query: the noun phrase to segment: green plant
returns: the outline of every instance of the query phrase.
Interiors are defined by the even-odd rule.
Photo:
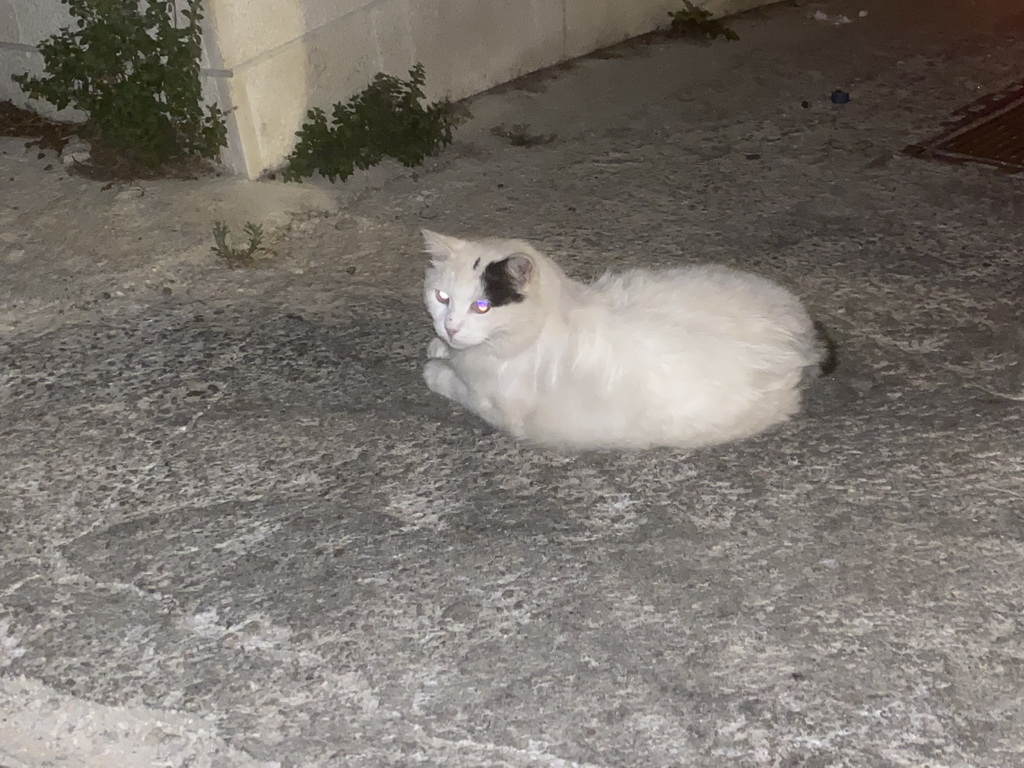
[[[528,148],[552,143],[557,138],[557,134],[535,134],[529,132],[529,124],[514,124],[508,129],[503,123],[491,128],[491,134],[508,140],[511,145]]]
[[[307,121],[297,133],[299,139],[282,172],[285,181],[295,181],[317,172],[332,181],[349,178],[356,169],[367,169],[389,156],[409,167],[417,166],[429,155],[452,142],[452,131],[456,120],[451,103],[446,100],[423,106],[425,77],[423,65],[417,64],[410,70],[408,81],[381,73],[376,75],[370,85],[344,103],[335,103],[330,124],[323,109],[315,108],[307,112]]]
[[[241,248],[232,247],[228,241],[230,231],[228,226],[223,222],[217,221],[214,225],[213,233],[215,245],[210,249],[216,254],[227,261],[233,267],[251,266],[256,262],[255,255],[261,251],[266,251],[263,245],[264,235],[262,226],[248,221],[243,227],[243,231],[248,237],[248,241],[245,247]]]
[[[681,11],[669,12],[671,19],[671,33],[677,36],[709,41],[721,36],[728,40],[739,40],[738,34],[733,30],[725,25],[722,20],[712,18],[711,12],[697,7],[689,0],[682,0],[685,7]]]
[[[77,20],[77,29],[66,28],[39,45],[45,64],[45,76],[14,75],[13,79],[34,99],[46,100],[60,109],[70,106],[87,113],[86,135],[92,140],[149,168],[183,157],[213,158],[226,143],[226,129],[221,111],[215,106],[203,107],[200,76],[202,0],[61,0]]]

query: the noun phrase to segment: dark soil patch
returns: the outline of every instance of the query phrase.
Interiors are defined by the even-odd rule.
[[[0,135],[27,138],[26,148],[39,148],[38,159],[43,159],[45,149],[61,154],[70,139],[76,136],[90,142],[90,157],[87,162],[70,164],[65,170],[98,181],[129,181],[160,178],[189,179],[220,174],[215,164],[207,160],[192,158],[182,158],[154,166],[139,162],[123,151],[107,147],[89,137],[89,124],[57,122],[16,106],[11,101],[0,101]]]
[[[18,107],[9,101],[0,101],[0,135],[14,137],[23,137],[32,139],[26,143],[26,148],[37,147],[41,150],[51,149],[58,153],[62,152],[69,139],[78,133],[81,126],[49,120],[33,112]]]
[[[90,160],[84,163],[74,163],[70,168],[79,175],[98,181],[127,181],[157,179],[195,179],[206,176],[219,176],[220,172],[216,165],[210,161],[199,158],[181,158],[155,166],[146,165],[135,160],[121,151],[109,148],[91,141]]]

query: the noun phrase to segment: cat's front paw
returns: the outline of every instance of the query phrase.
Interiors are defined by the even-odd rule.
[[[434,337],[428,345],[427,352],[427,357],[430,359],[446,359],[450,357],[450,349],[448,345],[439,338]]]
[[[454,373],[448,364],[438,359],[431,359],[424,365],[423,376],[424,380],[430,390],[435,393],[449,398],[453,398],[452,387],[452,380],[454,377]]]

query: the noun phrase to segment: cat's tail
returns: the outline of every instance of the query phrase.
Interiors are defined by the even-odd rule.
[[[839,363],[837,349],[837,345],[835,341],[824,324],[815,320],[813,324],[816,336],[816,340],[821,351],[821,356],[818,363],[820,374],[822,376],[831,375],[837,368]]]

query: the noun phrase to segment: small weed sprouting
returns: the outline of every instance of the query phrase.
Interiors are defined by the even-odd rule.
[[[61,109],[71,106],[88,114],[84,135],[104,151],[112,167],[135,166],[151,169],[184,158],[213,158],[226,143],[227,132],[222,113],[215,105],[204,108],[200,77],[202,0],[115,2],[111,0],[60,0],[77,20],[77,29],[67,27],[38,46],[46,65],[44,76],[14,75],[13,80],[32,98],[46,101]]]
[[[682,0],[684,6],[683,10],[668,13],[672,20],[670,29],[670,33],[674,36],[705,41],[711,41],[719,37],[723,37],[727,40],[735,41],[740,39],[735,31],[725,25],[722,20],[712,18],[711,12],[695,6],[691,0]]]
[[[491,128],[491,134],[508,140],[511,145],[528,148],[536,146],[550,144],[557,138],[557,134],[530,134],[528,124],[515,124],[508,128],[503,124]]]
[[[345,102],[335,104],[330,122],[322,109],[316,108],[307,112],[307,121],[297,133],[299,139],[282,172],[285,181],[298,181],[317,172],[331,181],[348,179],[357,169],[367,169],[390,156],[409,168],[418,165],[427,157],[452,142],[456,119],[452,104],[448,100],[423,105],[425,77],[423,65],[417,64],[410,70],[408,81],[379,72],[369,86]]]
[[[211,250],[226,261],[233,268],[253,266],[257,261],[256,254],[267,249],[263,246],[264,234],[262,226],[248,222],[243,226],[243,231],[248,237],[248,241],[245,247],[241,248],[232,247],[228,241],[230,231],[228,226],[223,222],[215,222],[213,232],[215,243]]]

